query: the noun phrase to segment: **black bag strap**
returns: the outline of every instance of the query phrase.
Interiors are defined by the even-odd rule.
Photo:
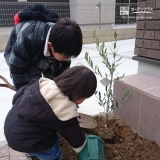
[[[34,39],[33,44],[34,42],[33,53],[39,52],[38,51],[38,49],[41,44],[41,37],[43,29],[45,22],[39,21],[37,21],[35,28],[33,37]]]

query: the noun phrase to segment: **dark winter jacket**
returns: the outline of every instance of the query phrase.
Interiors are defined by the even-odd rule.
[[[48,9],[43,5],[39,3],[37,3],[32,6],[30,6],[22,10],[16,14],[14,18],[15,24],[17,24],[22,21],[27,20],[37,20],[45,22],[51,22],[56,23],[58,21],[59,17],[59,15],[53,10]]]
[[[68,142],[73,148],[76,152],[80,152],[83,148],[85,144],[85,136],[82,131],[79,125],[77,118],[78,114],[77,107],[75,103],[71,101],[64,95],[62,93],[56,85],[54,81],[46,78],[41,78],[40,80],[30,85],[25,86],[20,88],[15,95],[13,99],[13,107],[9,112],[6,118],[4,126],[4,132],[9,146],[13,149],[22,152],[26,152],[30,153],[42,151],[49,149],[53,146],[57,138],[56,132],[60,133]]]
[[[44,8],[39,6],[38,7],[38,12],[35,12],[35,7],[31,8],[22,10],[18,15],[20,16],[20,23],[14,27],[11,33],[8,43],[6,47],[4,56],[6,61],[9,66],[11,75],[11,77],[16,88],[18,89],[23,86],[27,84],[32,83],[39,79],[41,76],[42,78],[42,72],[45,77],[50,78],[52,79],[60,74],[70,66],[71,61],[64,62],[60,62],[55,60],[49,65],[50,59],[50,54],[47,43],[49,38],[50,30],[54,23],[49,22],[45,22],[41,29],[40,36],[40,42],[38,41],[40,45],[38,45],[38,50],[35,42],[38,36],[37,37],[33,36],[36,31],[35,27],[38,21],[36,20],[27,20],[32,18],[34,19],[38,19],[38,17],[45,21],[51,19],[51,13],[44,10]],[[45,17],[49,16],[49,18],[48,19]],[[38,15],[36,14],[40,15],[42,16],[36,16]],[[38,51],[35,51],[35,47],[36,49]]]

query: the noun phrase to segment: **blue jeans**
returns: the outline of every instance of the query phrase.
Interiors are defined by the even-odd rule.
[[[39,152],[33,153],[28,153],[29,155],[37,157],[39,160],[61,160],[62,158],[62,151],[59,145],[60,144],[59,141],[59,137],[53,147],[47,150]]]

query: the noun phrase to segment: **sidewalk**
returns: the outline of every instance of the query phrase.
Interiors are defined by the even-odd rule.
[[[0,116],[0,160],[27,160],[27,157],[22,153],[16,152],[8,148],[7,144],[5,140],[3,129],[5,117],[12,106],[12,99],[15,92],[7,88],[0,87],[0,101],[1,105],[0,110],[1,115]],[[121,64],[117,69],[118,75],[122,75],[125,74],[125,76],[135,74],[137,73],[138,63],[138,62],[131,59],[134,54],[135,39],[129,39],[127,40],[121,40],[117,42],[117,45],[119,49],[118,51],[118,55],[123,57],[120,62]],[[89,66],[84,58],[85,53],[88,52],[90,56],[94,63],[98,65],[102,73],[106,73],[106,69],[102,62],[100,61],[102,61],[96,49],[96,48],[95,44],[86,44],[88,45],[83,45],[83,47],[81,55],[75,59],[72,60],[72,62],[71,66],[80,65],[80,64],[89,67]],[[95,96],[90,97],[92,98],[87,99],[80,105],[79,112],[80,112],[91,115],[96,115],[103,111],[103,109],[98,103],[96,100]],[[3,53],[0,53],[0,75],[4,76],[11,84],[12,82],[9,75],[9,69],[5,62],[3,55]],[[98,84],[97,89],[103,92],[104,88],[104,87],[100,82],[101,78],[97,76]],[[109,42],[108,42],[104,45],[108,48],[108,52],[110,52],[109,48],[113,45]],[[112,55],[110,54],[108,55],[109,59],[112,59]],[[0,80],[0,83],[4,82]]]

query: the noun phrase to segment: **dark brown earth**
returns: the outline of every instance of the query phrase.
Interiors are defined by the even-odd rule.
[[[108,127],[113,129],[115,136],[111,139],[108,140],[104,139],[105,145],[105,159],[108,160],[160,160],[160,147],[153,141],[148,140],[140,136],[136,133],[132,131],[130,127],[125,123],[120,120],[115,118],[116,117],[110,117],[108,121]],[[61,137],[61,147],[63,151],[63,160],[79,160],[77,153],[75,153],[68,143]],[[104,123],[102,117],[95,117],[95,118],[98,123],[98,125],[96,129],[90,130],[83,129],[86,135],[89,134],[94,134],[98,135],[98,131],[100,131],[101,136],[105,131],[105,135],[106,135],[106,131],[104,125]]]

